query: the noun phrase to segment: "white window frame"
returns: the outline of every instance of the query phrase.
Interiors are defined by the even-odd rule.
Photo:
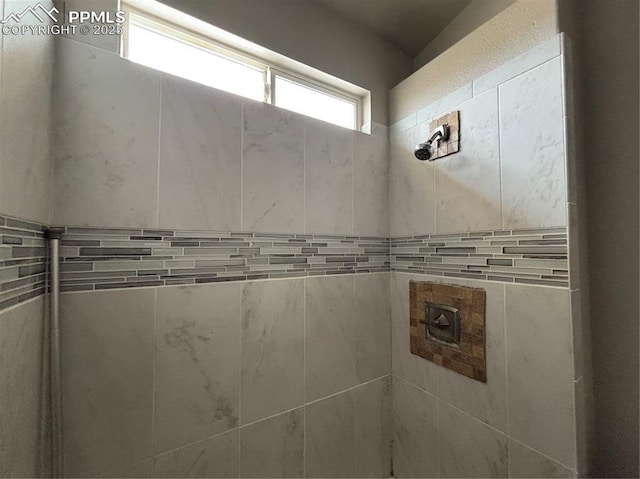
[[[123,28],[120,51],[123,58],[129,58],[128,46],[130,19],[133,14],[136,18],[136,23],[150,30],[184,42],[191,45],[263,71],[265,88],[263,102],[274,105],[276,97],[275,80],[276,75],[315,91],[352,103],[355,107],[354,130],[361,131],[366,117],[371,116],[365,114],[364,109],[370,105],[370,92],[362,88],[266,49],[158,2],[147,0],[121,0],[120,8],[127,13]]]

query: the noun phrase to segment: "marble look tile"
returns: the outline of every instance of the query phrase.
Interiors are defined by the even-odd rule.
[[[449,110],[454,110],[460,104],[469,100],[473,97],[472,84],[470,83],[446,95],[437,101],[420,109],[417,113],[417,124],[420,124],[424,122],[429,122],[443,114],[448,113]]]
[[[306,279],[306,309],[305,313],[306,323],[306,401],[312,401],[355,386],[358,382],[356,366],[357,353],[355,344],[357,331],[353,319],[355,314],[354,301],[354,276],[331,276]]]
[[[444,403],[440,403],[439,417],[439,440],[441,477],[464,478],[507,478],[507,436],[489,427],[470,416]]]
[[[516,441],[509,440],[509,477],[514,478],[570,478],[575,477],[574,473],[570,470],[542,455]]]
[[[390,477],[391,467],[391,438],[392,434],[391,413],[391,377],[387,376],[381,379],[364,385],[353,390],[355,415],[355,471],[357,477],[380,478]]]
[[[398,133],[412,128],[417,125],[417,116],[415,112],[414,112],[399,120],[393,124],[390,128],[390,134]]]
[[[231,231],[238,231],[241,227],[241,153],[242,131],[242,102],[239,98],[181,78],[164,76],[162,86],[161,129],[160,135],[159,228]]]
[[[503,284],[447,278],[446,283],[484,289],[486,293],[486,343],[487,383],[476,381],[446,368],[438,367],[438,394],[441,399],[503,432],[507,432],[507,407],[505,341],[504,290]]]
[[[388,138],[389,134],[389,127],[385,125],[375,122],[371,122],[370,125],[369,133],[374,136],[380,136],[378,137]]]
[[[398,236],[435,233],[435,187],[433,162],[421,162],[416,159],[413,152],[415,145],[428,139],[428,126],[425,122],[413,128],[396,134],[392,132],[390,140],[390,228],[391,236]]]
[[[508,421],[509,435],[571,469],[575,467],[574,413],[571,322],[569,307],[569,290],[544,287],[505,285],[505,298],[508,374],[507,378],[508,396]]]
[[[377,273],[373,274],[355,275],[355,320],[356,374],[359,382],[365,382],[382,376],[391,372],[391,356],[390,303],[389,299],[390,283],[390,273]]]
[[[64,468],[66,477],[88,477],[151,457],[151,431],[153,394],[154,318],[154,291],[149,289],[63,294],[61,298],[61,316],[64,320],[64,333],[61,338],[63,380],[62,384],[64,411]]]
[[[56,71],[56,148],[53,180],[54,194],[52,220],[55,224],[120,227],[155,227],[157,223],[157,184],[160,89],[160,73],[123,59],[108,52],[63,38],[59,38]]]
[[[237,429],[223,434],[206,439],[156,457],[154,461],[153,477],[160,478],[224,478],[237,477],[239,468],[238,461],[239,433]]]
[[[34,221],[49,223],[51,165],[52,149],[52,95],[54,48],[54,37],[50,35],[26,35],[2,35],[2,60],[0,100],[1,109],[0,124],[0,209],[2,213]],[[5,14],[18,13],[33,4],[25,0],[8,0],[4,9]],[[21,27],[42,25],[33,15],[27,15],[20,22]],[[50,0],[41,2],[47,9],[54,5]]]
[[[324,478],[337,478],[354,477],[356,472],[355,465],[355,440],[354,399],[353,390],[348,392],[330,397],[306,406],[305,465],[305,477]]]
[[[435,281],[436,278],[423,275],[416,275],[393,272],[391,276],[391,289],[392,369],[393,375],[401,378],[433,394],[437,394],[438,380],[438,365],[410,353],[409,308],[409,284],[410,280],[423,281]]]
[[[535,67],[544,63],[560,54],[560,35],[554,35],[554,36],[516,58],[473,81],[473,91],[476,96],[505,82]]]
[[[304,127],[299,115],[257,102],[244,101],[243,164],[243,230],[248,231],[259,231],[289,233],[298,233],[304,230]]]
[[[556,58],[504,84],[499,87],[502,178],[503,228],[526,228],[562,226],[567,225],[566,208],[566,198],[565,163],[563,137],[563,108],[561,60]]]
[[[43,353],[45,313],[43,296],[7,310],[0,314],[0,385],[0,409],[2,416],[0,431],[0,477],[46,477],[41,468],[41,460],[46,452],[47,446],[42,440],[45,430],[42,401],[48,393],[43,372],[46,365]]]
[[[157,288],[156,353],[154,427],[154,453],[158,454],[237,427],[239,412],[240,324],[241,283]]]
[[[263,478],[277,477],[288,478],[296,478],[303,477],[304,471],[304,409],[300,408],[245,427],[240,430],[240,477]]]
[[[434,478],[439,477],[438,437],[438,410],[440,403],[436,398],[420,390],[401,379],[394,377],[392,386],[393,416],[393,446],[392,450],[393,458],[394,477],[409,478]]]
[[[280,280],[250,282],[243,284],[242,313],[241,424],[246,424],[304,404],[304,279]]]
[[[459,153],[439,159],[435,161],[436,217],[436,233],[452,233],[501,229],[502,217],[500,193],[500,164],[498,122],[498,105],[497,90],[493,89],[460,106],[461,142],[461,149]]]
[[[305,207],[305,233],[322,233],[351,234],[353,229],[352,221],[353,211],[353,131],[311,119],[305,119]]]
[[[385,237],[389,236],[389,145],[387,137],[372,136],[356,133],[354,140],[354,203],[353,234],[358,235],[380,236]]]

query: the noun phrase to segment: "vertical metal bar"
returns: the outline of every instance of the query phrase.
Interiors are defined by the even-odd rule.
[[[62,228],[52,228],[47,231],[50,242],[51,261],[50,276],[50,313],[51,317],[50,340],[51,410],[51,436],[52,478],[63,478],[63,455],[62,412],[61,369],[60,344],[60,328],[59,305],[60,294],[59,279],[59,242],[62,237]]]

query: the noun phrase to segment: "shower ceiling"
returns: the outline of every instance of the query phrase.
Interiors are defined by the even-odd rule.
[[[314,0],[320,3],[379,35],[412,57],[416,55],[444,29],[464,8],[470,4],[472,0]]]

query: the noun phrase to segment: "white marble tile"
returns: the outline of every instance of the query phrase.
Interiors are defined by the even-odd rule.
[[[388,138],[389,134],[389,127],[386,125],[381,124],[376,122],[371,122],[370,127],[370,134],[374,136],[380,136],[378,137]]]
[[[556,58],[504,84],[499,87],[503,222],[503,228],[529,228],[567,225],[566,195],[562,85],[561,60]]]
[[[441,477],[460,478],[506,478],[508,473],[507,454],[507,436],[491,428],[462,412],[442,402],[439,413],[439,441]]]
[[[435,281],[436,278],[423,275],[416,275],[393,272],[391,276],[391,289],[392,367],[393,375],[401,378],[433,394],[438,394],[438,372],[439,366],[416,355],[410,353],[410,316],[409,293],[409,284],[410,280],[423,281]]]
[[[391,340],[390,317],[391,313],[389,296],[390,288],[390,273],[355,275],[355,316],[356,326],[355,330],[356,364],[357,377],[359,382],[365,382],[382,376],[391,372]]]
[[[48,447],[43,441],[46,420],[42,414],[47,405],[41,402],[47,398],[48,393],[45,369],[47,365],[43,356],[45,313],[43,297],[39,297],[0,313],[0,401],[1,420],[0,435],[0,477],[46,477],[46,471],[42,467]]]
[[[550,459],[516,441],[509,440],[509,477],[514,478],[571,478],[576,475],[570,470]]]
[[[387,376],[381,379],[371,382],[353,390],[354,397],[355,421],[355,472],[357,477],[378,478],[390,477],[391,467],[391,439],[392,435],[391,412],[391,376]]]
[[[440,234],[501,229],[502,223],[502,216],[500,192],[500,171],[498,105],[497,90],[493,89],[465,103],[460,106],[461,144],[460,152],[435,161],[436,221],[436,232]]]
[[[53,181],[54,195],[52,214],[52,222],[56,224],[121,227],[155,227],[157,223],[157,184],[160,89],[160,73],[120,58],[115,54],[59,37],[56,70],[56,149]]]
[[[305,330],[306,401],[312,401],[349,388],[358,384],[356,365],[357,352],[356,347],[356,330],[354,300],[354,279],[352,275],[306,278]]]
[[[229,478],[238,476],[238,452],[239,434],[238,430],[233,430],[226,433],[206,439],[156,457],[154,461],[153,477],[160,478]]]
[[[389,168],[390,182],[390,228],[391,236],[398,236],[435,233],[435,187],[433,162],[424,162],[416,159],[413,152],[415,145],[428,140],[428,125],[424,123],[413,128],[397,134],[392,133],[390,140],[390,164]]]
[[[303,477],[304,473],[304,409],[300,408],[245,427],[240,429],[240,477],[250,478],[268,478],[272,477],[291,478]]]
[[[473,91],[476,96],[505,82],[559,55],[560,53],[560,35],[554,35],[554,36],[516,58],[506,63],[477,79],[473,83]]]
[[[157,292],[156,347],[154,427],[154,453],[159,454],[237,427],[239,414],[240,323],[241,283],[159,288]]]
[[[353,131],[312,119],[305,119],[305,221],[305,233],[318,233],[351,234],[353,229],[352,221],[353,217]]]
[[[83,293],[68,293],[61,296],[61,318],[65,318],[61,342],[63,378],[62,383],[64,411],[64,468],[66,477],[89,477],[128,464],[133,464],[151,456],[154,336],[154,291],[150,289],[138,289]]]
[[[483,383],[459,374],[451,370],[438,366],[438,394],[441,399],[503,432],[507,432],[507,404],[505,343],[504,288],[502,284],[487,282],[446,278],[447,283],[484,289],[486,293],[486,346],[487,382]]]
[[[304,129],[303,123],[298,115],[272,106],[244,100],[243,163],[243,230],[248,231],[259,231],[289,233],[300,233],[304,227]]]
[[[390,134],[398,133],[409,129],[417,125],[417,114],[414,112],[399,120],[390,126]]]
[[[386,137],[378,136],[372,136],[356,133],[354,139],[354,205],[353,234],[358,235],[381,236],[385,237],[389,236],[389,144]]]
[[[438,410],[440,403],[436,398],[418,389],[401,379],[394,377],[392,387],[393,446],[392,451],[393,457],[394,477],[405,478],[434,478],[439,477],[438,435]]]
[[[449,112],[449,110],[453,110],[460,104],[469,100],[473,97],[472,84],[469,83],[437,100],[437,101],[422,108],[417,113],[417,124],[419,124],[433,120],[440,116]]]
[[[304,404],[304,279],[264,281],[248,282],[243,285],[242,308],[242,347],[241,390],[241,424],[245,424]]]
[[[506,296],[505,301],[507,346],[508,428],[510,436],[571,469],[575,467],[575,454],[573,376],[571,319],[569,310],[570,294],[569,290],[544,287],[505,285]]]
[[[241,227],[241,153],[242,131],[242,101],[236,97],[199,84],[175,77],[164,76],[162,86],[161,129],[160,136],[159,213],[159,228],[229,231],[239,231]]]
[[[0,102],[0,211],[5,214],[43,223],[49,223],[51,187],[51,158],[53,153],[52,112],[53,65],[54,57],[54,37],[50,35],[25,35],[2,35],[2,60]],[[33,3],[26,1],[8,0],[4,8],[5,14],[20,13]],[[21,27],[43,25],[32,15],[26,15],[20,22]],[[54,4],[47,0],[41,3],[48,9]]]
[[[345,393],[330,397],[306,406],[305,463],[305,477],[322,478],[339,478],[354,477],[356,472],[355,465],[355,422],[354,399],[353,390]]]

